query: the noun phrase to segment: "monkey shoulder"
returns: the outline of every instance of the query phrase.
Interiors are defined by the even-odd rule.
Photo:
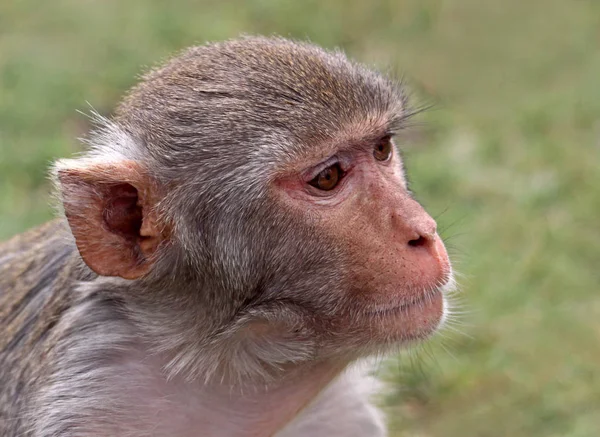
[[[44,376],[48,371],[58,332],[57,328],[64,313],[73,305],[74,299],[73,287],[77,281],[91,278],[90,271],[83,266],[69,237],[68,229],[62,220],[54,220],[0,244],[0,435],[15,435],[20,433],[25,420],[24,412],[29,406],[31,396],[43,382]]]
[[[83,266],[74,245],[70,240],[68,230],[64,222],[60,220],[55,220],[23,234],[19,235],[0,245],[0,364],[17,351],[26,352],[37,343],[46,339],[48,334],[57,323],[62,313],[73,303],[73,289],[78,280],[91,279],[90,271]]]

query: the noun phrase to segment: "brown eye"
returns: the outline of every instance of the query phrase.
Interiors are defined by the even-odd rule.
[[[391,156],[393,148],[391,140],[391,137],[387,136],[380,140],[375,147],[373,153],[376,160],[383,161],[387,161]]]
[[[314,179],[309,182],[309,184],[321,190],[329,191],[335,188],[339,182],[342,176],[342,171],[338,164],[335,164],[321,171]]]

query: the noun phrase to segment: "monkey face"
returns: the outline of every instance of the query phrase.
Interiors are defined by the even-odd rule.
[[[335,283],[328,286],[327,292],[336,303],[330,329],[341,337],[351,336],[353,347],[368,344],[398,344],[424,338],[434,332],[443,320],[445,308],[444,290],[452,286],[452,270],[445,247],[436,230],[436,223],[413,198],[407,187],[400,155],[390,136],[386,133],[372,139],[354,140],[349,143],[331,147],[329,156],[315,165],[305,162],[306,169],[278,179],[277,190],[280,201],[302,218],[317,242],[311,248],[314,256],[317,252],[325,259],[335,259],[330,268],[339,271]]]

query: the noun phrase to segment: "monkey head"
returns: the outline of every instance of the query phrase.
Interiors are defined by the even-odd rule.
[[[273,38],[247,38],[191,48],[149,74],[128,94],[112,120],[98,118],[100,126],[90,138],[91,150],[80,159],[58,161],[56,174],[64,210],[81,257],[88,267],[99,275],[96,281],[118,284],[121,299],[137,325],[158,352],[168,354],[172,371],[188,370],[194,374],[263,372],[318,359],[351,359],[424,338],[434,332],[445,317],[444,291],[452,282],[452,270],[444,245],[436,231],[436,224],[413,197],[407,186],[402,158],[393,138],[412,114],[402,85],[351,61],[339,52],[329,52],[308,44]],[[221,350],[208,361],[193,351]],[[243,370],[229,368],[233,355],[243,360]],[[227,354],[215,344],[230,343]]]

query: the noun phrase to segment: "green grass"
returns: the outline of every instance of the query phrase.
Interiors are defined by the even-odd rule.
[[[80,149],[76,139],[88,129],[86,118],[75,112],[92,106],[106,115],[142,70],[187,45],[249,33],[275,34],[304,38],[329,47],[340,46],[357,59],[405,75],[421,102],[435,104],[435,109],[422,117],[423,125],[407,137],[405,147],[413,189],[437,218],[460,270],[465,312],[458,327],[465,335],[450,334],[431,343],[423,353],[390,361],[384,374],[394,388],[386,399],[395,436],[600,436],[600,44],[600,2],[539,0],[387,1],[292,1],[258,0],[234,3],[213,1],[204,2],[56,0],[51,2],[29,1],[0,2],[0,238],[5,238],[51,217],[45,173],[49,161]]]

